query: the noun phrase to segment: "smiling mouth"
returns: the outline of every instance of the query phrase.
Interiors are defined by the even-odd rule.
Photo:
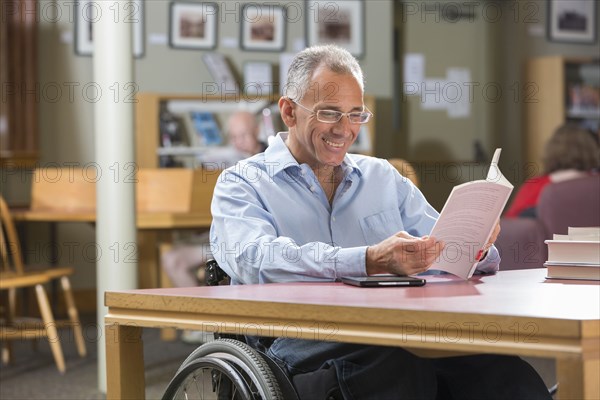
[[[323,141],[328,145],[337,148],[342,148],[344,146],[344,142],[339,143],[335,143],[330,141],[325,138],[323,138]]]

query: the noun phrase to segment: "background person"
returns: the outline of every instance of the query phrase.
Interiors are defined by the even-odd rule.
[[[259,135],[259,124],[254,114],[246,111],[239,111],[231,115],[228,121],[228,144],[240,152],[244,158],[252,156],[265,150],[266,149],[266,145],[258,139]]]
[[[511,218],[520,217],[528,217],[535,218],[537,214],[537,207],[542,190],[549,184],[583,177],[597,172],[600,168],[600,150],[598,134],[572,123],[568,123],[558,128],[546,144],[544,149],[543,162],[543,175],[526,180],[519,189],[504,216]]]
[[[238,168],[231,168],[223,172],[215,188],[211,210],[213,217],[211,236],[215,259],[235,284],[248,284],[299,281],[331,281],[343,276],[364,276],[380,273],[415,274],[427,271],[442,251],[443,244],[428,236],[438,216],[418,189],[385,160],[346,153],[357,137],[361,125],[369,120],[371,114],[363,102],[364,83],[361,69],[357,62],[347,51],[335,46],[319,46],[306,49],[295,56],[288,71],[288,93],[278,101],[281,115],[289,131],[279,133],[264,152],[241,162]],[[249,338],[249,343],[265,351],[291,375],[301,398],[309,399],[330,396],[347,399],[435,398],[550,399],[548,391],[534,369],[519,358],[487,355],[433,359],[424,359],[400,348],[396,348],[282,338]],[[497,250],[492,245],[477,265],[480,272],[495,272],[500,261]],[[499,231],[498,226],[490,239],[493,243]]]
[[[259,140],[260,127],[255,115],[248,111],[237,111],[231,114],[226,123],[227,146],[220,146],[212,147],[202,154],[198,156],[198,161],[203,168],[218,169],[223,169],[235,165],[238,161],[263,151],[267,145]]]

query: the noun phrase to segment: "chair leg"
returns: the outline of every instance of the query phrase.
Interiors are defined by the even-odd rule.
[[[6,313],[6,324],[8,328],[13,324],[15,320],[16,310],[16,288],[9,288],[7,295],[7,304],[8,302]],[[2,346],[1,353],[2,364],[10,364],[14,362],[14,353],[12,347],[12,340],[5,340]]]
[[[39,283],[36,287],[36,294],[42,318],[46,331],[47,336],[55,362],[60,373],[63,375],[66,369],[64,358],[56,325],[48,299],[44,287]]]
[[[16,315],[16,288],[10,288],[8,291],[8,315],[10,316],[11,322],[13,321]]]
[[[12,364],[14,360],[11,341],[7,340],[2,343],[1,354],[2,365],[3,364],[5,365]]]
[[[81,324],[76,306],[74,300],[70,284],[68,277],[64,276],[61,279],[61,285],[62,287],[68,314],[72,325],[73,333],[76,344],[77,350],[80,357],[86,357],[86,348],[85,341],[83,336]]]

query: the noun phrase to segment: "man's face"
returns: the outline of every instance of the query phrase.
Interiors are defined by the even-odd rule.
[[[342,112],[359,112],[364,110],[362,91],[356,79],[350,74],[337,74],[323,67],[319,67],[314,73],[309,90],[299,103],[316,113],[312,114],[295,104],[295,125],[291,127],[288,142],[290,150],[299,163],[306,163],[314,169],[329,166],[336,166],[341,164],[349,148],[356,139],[360,128],[360,124],[351,124],[345,115],[336,123],[324,123],[317,120],[316,111],[321,110],[334,110]]]
[[[257,140],[254,121],[241,115],[233,117],[229,124],[228,129],[229,141],[231,145],[241,152],[251,154],[255,152],[257,144]]]

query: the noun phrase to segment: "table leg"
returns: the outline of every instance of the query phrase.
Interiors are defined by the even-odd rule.
[[[158,267],[159,271],[158,274],[160,278],[159,287],[164,288],[169,288],[174,287],[164,268],[162,267],[161,263],[162,255],[168,251],[173,247],[171,242],[159,244],[159,253],[158,257],[159,263]],[[178,335],[177,330],[173,328],[162,328],[160,334],[161,340],[166,341],[173,341],[177,339]]]
[[[107,324],[105,327],[106,338],[107,376],[107,399],[128,399],[143,400],[145,397],[145,387],[143,353],[142,328],[134,326],[129,326],[117,324]]]
[[[598,378],[600,375],[600,359],[595,359],[569,358],[567,359],[558,359],[556,364],[557,374],[557,379],[559,384],[557,396],[559,400],[568,399],[600,399],[600,383]]]

